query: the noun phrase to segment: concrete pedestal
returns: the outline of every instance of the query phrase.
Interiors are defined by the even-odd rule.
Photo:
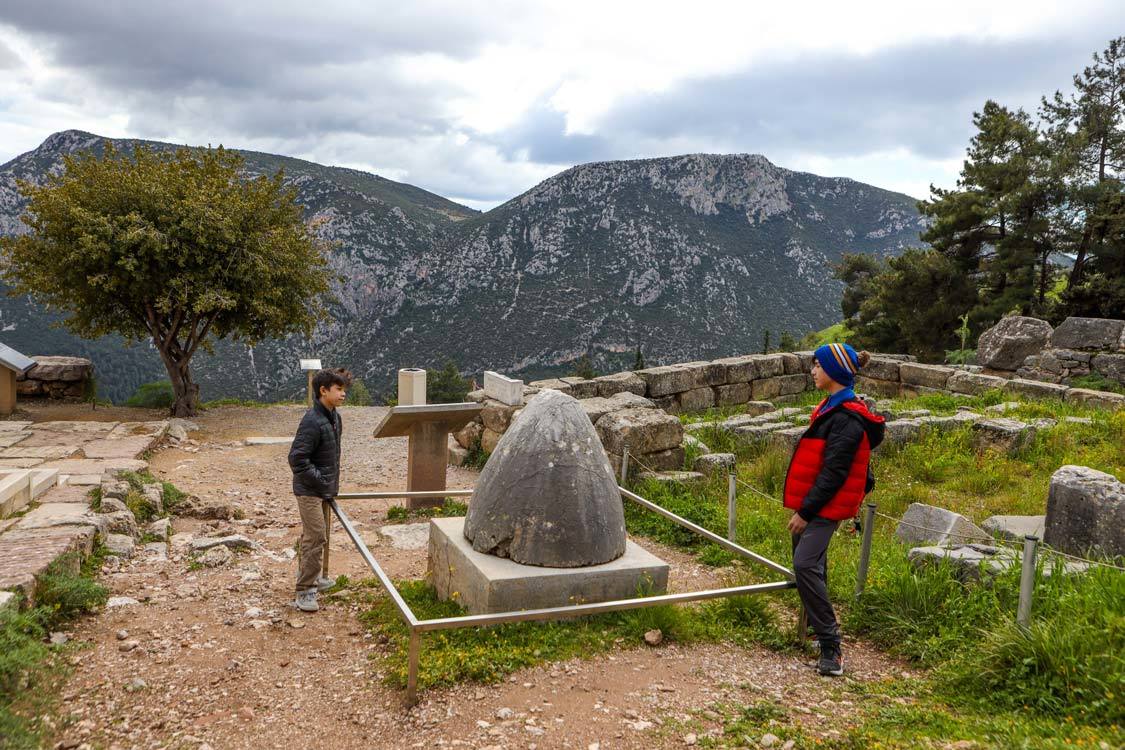
[[[430,522],[428,577],[442,600],[454,599],[472,614],[526,610],[632,598],[640,593],[657,594],[666,592],[669,572],[668,565],[633,542],[627,541],[625,554],[610,563],[578,568],[552,568],[524,565],[506,559],[475,551],[463,532],[465,518],[434,518]]]
[[[481,411],[481,404],[472,403],[394,406],[375,429],[374,438],[408,436],[407,475],[407,491],[427,491],[444,490],[446,486],[446,468],[448,461],[447,436],[474,419]],[[431,498],[409,498],[406,505],[411,509],[430,506],[442,506],[443,498],[439,496]]]
[[[8,368],[0,366],[0,416],[9,416],[14,412],[16,405],[16,373]]]

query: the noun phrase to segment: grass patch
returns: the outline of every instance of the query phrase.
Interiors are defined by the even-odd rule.
[[[457,517],[467,515],[468,505],[452,498],[445,498],[443,504],[440,506],[409,509],[403,506],[391,506],[387,512],[387,521],[404,522],[422,518]]]
[[[1091,373],[1087,375],[1072,379],[1070,383],[1071,387],[1125,394],[1125,386],[1098,373]]]
[[[764,603],[745,597],[737,600],[722,600],[694,606],[667,605],[556,622],[513,623],[489,627],[428,633],[423,637],[419,684],[424,687],[471,682],[496,683],[516,670],[547,662],[583,657],[621,647],[641,646],[645,632],[659,628],[665,640],[685,643],[705,641],[729,640],[740,643],[783,643],[773,615]],[[387,638],[388,650],[384,657],[386,682],[400,688],[406,685],[408,632],[389,598],[376,591],[374,582],[364,582],[362,589],[370,606],[359,617],[373,634]],[[455,601],[439,602],[432,587],[422,581],[398,582],[397,588],[416,615],[422,619],[459,616],[466,613]]]
[[[42,745],[46,728],[39,722],[57,701],[59,683],[64,672],[63,663],[55,657],[57,650],[44,642],[49,632],[84,614],[92,612],[106,602],[107,590],[92,580],[92,570],[102,556],[96,554],[83,563],[75,553],[57,559],[38,582],[35,607],[26,611],[0,611],[0,745],[6,748],[36,748]]]

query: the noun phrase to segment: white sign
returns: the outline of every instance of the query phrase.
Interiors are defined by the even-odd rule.
[[[322,369],[321,359],[300,359],[300,369],[304,371],[317,370]]]

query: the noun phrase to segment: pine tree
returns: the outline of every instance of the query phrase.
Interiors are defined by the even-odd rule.
[[[640,345],[638,345],[635,352],[634,371],[646,369],[645,361],[642,352]]]
[[[770,332],[767,328],[763,333],[763,343],[762,354],[766,354],[770,353]]]

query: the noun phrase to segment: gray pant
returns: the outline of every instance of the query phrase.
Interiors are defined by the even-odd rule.
[[[809,523],[801,534],[792,536],[793,548],[793,564],[798,592],[807,613],[808,621],[821,644],[840,644],[840,634],[838,624],[827,592],[827,548],[838,525],[837,521],[816,517]]]
[[[327,575],[328,561],[328,547],[331,517],[329,505],[317,496],[297,496],[298,507],[302,523],[302,531],[299,542],[298,575],[296,590],[298,594],[307,589],[316,589],[318,578],[322,575]]]

